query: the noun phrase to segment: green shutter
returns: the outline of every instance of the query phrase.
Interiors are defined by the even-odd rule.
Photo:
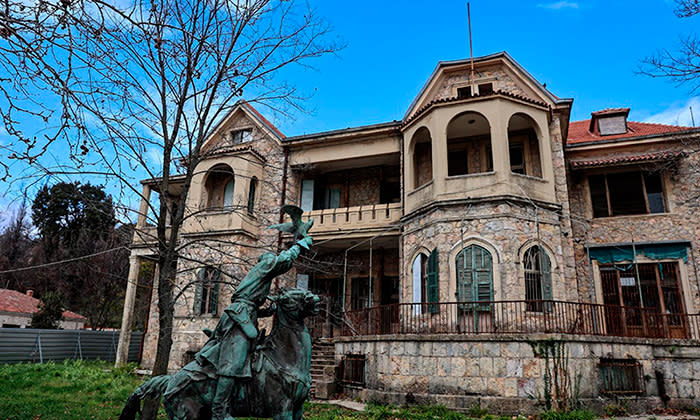
[[[458,255],[456,259],[457,287],[458,285],[458,302],[470,302],[474,301],[472,290],[472,258],[471,247],[463,249]],[[460,305],[460,309],[468,309],[468,305]]]
[[[437,246],[431,253],[428,259],[427,266],[427,301],[430,303],[435,303],[439,302],[439,279],[438,272],[439,270]],[[434,304],[429,306],[427,310],[431,313],[439,313],[439,305]]]
[[[202,267],[197,273],[197,279],[195,285],[195,293],[193,309],[193,313],[196,315],[202,315],[202,305],[203,285],[206,274],[206,269]]]
[[[540,248],[540,267],[542,278],[541,276],[542,292],[542,300],[553,300],[552,287],[552,282],[551,263],[549,258],[545,251]],[[549,303],[545,303],[545,311],[551,312],[552,308],[552,303],[548,302]]]
[[[458,300],[461,302],[487,302],[493,300],[493,280],[492,259],[490,253],[485,249],[477,245],[470,245],[462,250],[458,255],[456,261],[457,266]],[[483,305],[475,305],[478,310],[490,310],[490,304]],[[475,309],[473,305],[461,305],[460,309],[467,310]]]

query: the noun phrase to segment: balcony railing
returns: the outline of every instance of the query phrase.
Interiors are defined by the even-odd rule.
[[[434,303],[409,303],[388,305],[347,312],[341,335],[346,336],[361,335],[416,334],[518,334],[551,333],[585,335],[657,338],[689,338],[700,339],[700,314],[663,314],[654,309],[639,308],[548,300],[524,301],[497,301]]]
[[[389,203],[342,208],[315,210],[304,213],[304,219],[314,219],[313,233],[317,234],[322,233],[368,229],[371,228],[383,228],[396,222],[401,218],[401,203]]]

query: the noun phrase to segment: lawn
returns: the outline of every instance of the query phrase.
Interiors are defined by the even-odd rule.
[[[68,361],[61,363],[0,365],[0,420],[36,420],[117,419],[127,397],[144,379],[129,372],[132,367],[121,369],[113,369],[110,363],[100,362]],[[430,420],[442,418],[463,418],[467,417],[448,412],[440,407],[404,409],[394,409],[382,406],[369,406],[366,412],[356,412],[324,404],[306,404],[305,418],[311,420],[348,420],[352,419],[363,420],[417,419]]]

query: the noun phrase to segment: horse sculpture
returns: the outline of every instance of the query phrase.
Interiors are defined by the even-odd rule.
[[[277,304],[270,336],[261,337],[252,355],[252,379],[236,385],[230,398],[230,415],[245,417],[271,417],[277,420],[301,420],[303,413],[303,403],[308,397],[310,389],[311,337],[304,323],[305,317],[317,315],[320,309],[320,298],[307,290],[291,289],[278,296],[269,298]],[[140,408],[140,402],[144,397],[159,398],[168,390],[168,394],[164,400],[164,407],[170,420],[211,420],[211,409],[217,378],[215,369],[197,365],[197,375],[193,376],[187,366],[174,375],[163,375],[152,378],[131,394],[119,420],[134,420]],[[174,384],[178,384],[175,392],[171,391]]]

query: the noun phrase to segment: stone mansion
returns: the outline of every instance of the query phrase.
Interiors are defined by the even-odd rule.
[[[476,404],[506,413],[529,412],[545,399],[569,397],[596,404],[625,398],[641,411],[666,404],[677,406],[700,404],[700,294],[697,262],[700,258],[700,160],[695,148],[700,144],[700,129],[628,121],[629,107],[594,111],[587,121],[569,121],[573,100],[556,97],[505,52],[473,59],[473,74],[469,60],[440,62],[401,120],[287,138],[251,105],[241,101],[203,145],[208,157],[199,164],[188,197],[188,209],[197,214],[187,219],[180,234],[191,258],[181,260],[176,281],[183,290],[177,302],[170,367],[179,369],[206,340],[200,329],[214,326],[240,278],[263,251],[284,246],[284,238],[264,227],[279,222],[281,203],[297,204],[314,223],[311,233],[316,245],[277,286],[307,287],[325,298],[327,310],[308,325],[321,345],[333,350],[335,368],[314,372],[318,387],[338,381],[345,393],[377,401],[438,403],[463,410]],[[136,266],[153,254],[146,217],[139,218],[130,261]],[[157,312],[154,300],[144,344],[142,365],[149,368],[155,355]],[[553,369],[560,369],[569,390],[552,393]],[[144,180],[144,201],[158,193],[152,181]],[[552,345],[566,350],[557,365]]]

